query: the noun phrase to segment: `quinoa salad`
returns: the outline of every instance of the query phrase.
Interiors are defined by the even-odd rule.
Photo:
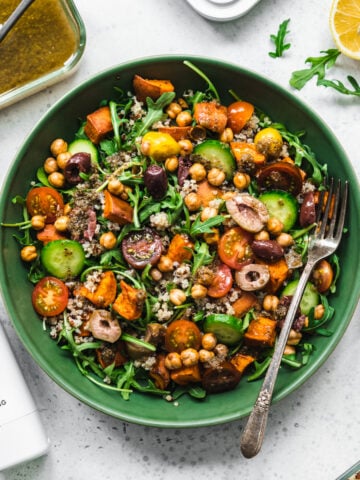
[[[13,224],[2,224],[2,228],[15,228],[22,263],[27,267],[29,281],[33,284],[32,305],[39,318],[39,336],[45,331],[74,361],[80,372],[99,387],[119,392],[119,399],[129,400],[132,394],[153,394],[172,402],[185,393],[198,399],[237,388],[239,382],[255,381],[263,376],[270,362],[276,341],[306,260],[309,236],[315,227],[317,212],[327,194],[326,165],[320,163],[302,138],[306,133],[292,132],[231,90],[233,101],[224,104],[211,80],[191,62],[183,62],[203,79],[204,89],[178,92],[171,80],[134,76],[131,92],[115,87],[113,99],[103,102],[79,122],[79,128],[71,138],[49,138],[49,153],[26,191],[13,198],[24,218]],[[283,369],[306,368],[314,349],[312,338],[316,335],[331,336],[331,322],[334,312],[330,302],[340,271],[338,256],[334,254],[316,266],[307,285],[292,327],[282,361]]]

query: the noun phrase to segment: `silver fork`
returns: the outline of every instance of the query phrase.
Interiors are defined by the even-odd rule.
[[[263,384],[248,420],[242,436],[240,445],[242,454],[247,458],[252,458],[260,451],[264,438],[271,400],[281,360],[293,322],[298,307],[307,282],[315,265],[321,260],[329,256],[337,249],[342,236],[348,196],[348,182],[346,182],[342,193],[340,179],[338,182],[334,193],[334,180],[331,178],[326,203],[324,201],[324,192],[320,195],[319,208],[315,231],[309,242],[307,262],[300,278],[296,292],[293,297],[277,342],[272,359],[264,379]],[[333,211],[330,222],[328,220],[331,207]]]

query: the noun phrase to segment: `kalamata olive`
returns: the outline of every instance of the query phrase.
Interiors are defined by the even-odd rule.
[[[161,239],[154,231],[149,228],[146,228],[139,231],[135,231],[131,232],[125,236],[122,242],[122,252],[125,259],[134,269],[142,269],[149,264],[153,265],[157,263],[161,256],[163,247]]]
[[[284,251],[277,241],[273,240],[256,240],[252,242],[251,247],[254,254],[258,257],[271,263],[277,261],[284,256]]]
[[[241,378],[240,372],[236,369],[234,365],[227,361],[222,361],[222,362],[209,367],[205,369],[202,378],[202,383],[203,387],[207,392],[212,393],[217,393],[226,391],[231,390],[235,388],[239,382]]]
[[[191,166],[192,166],[192,161],[187,157],[181,157],[183,156],[179,157],[179,163],[177,175],[178,179],[178,183],[181,188],[184,184],[184,182],[189,175],[189,171]]]
[[[93,311],[89,319],[89,329],[94,337],[98,339],[106,341],[110,343],[116,342],[120,337],[122,332],[118,320],[115,318],[113,318],[110,312],[106,310],[99,309]]]
[[[243,268],[235,273],[235,279],[238,285],[242,290],[247,291],[253,291],[260,290],[266,286],[270,279],[269,269],[266,265],[254,264],[250,264],[243,267]]]
[[[150,194],[155,200],[159,200],[164,197],[166,193],[168,185],[168,181],[166,173],[164,169],[159,165],[150,165],[147,169],[144,174],[144,182],[145,186]]]
[[[147,325],[146,330],[144,337],[144,341],[151,344],[155,346],[159,345],[164,339],[165,335],[166,327],[158,323],[151,323]],[[154,353],[144,346],[128,341],[125,342],[128,355],[132,359],[137,359],[146,357]]]
[[[81,182],[82,180],[79,174],[82,173],[89,173],[91,168],[91,157],[89,153],[83,152],[78,152],[73,155],[67,162],[64,170],[64,174],[67,182],[71,185],[75,185]]]
[[[333,269],[331,265],[328,261],[323,259],[316,266],[312,274],[312,278],[318,291],[322,293],[326,292],[330,287],[333,281],[334,275]]]
[[[235,222],[246,231],[253,233],[259,232],[264,226],[269,219],[269,215],[266,206],[261,201],[247,193],[239,194],[232,198],[226,201],[226,207],[229,213]]]
[[[316,210],[314,192],[307,192],[304,196],[304,198],[300,208],[299,218],[299,222],[302,227],[308,226],[312,224],[316,221]]]

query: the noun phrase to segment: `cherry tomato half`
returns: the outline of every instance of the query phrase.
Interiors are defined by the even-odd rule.
[[[250,119],[254,111],[254,106],[248,102],[242,101],[236,101],[229,105],[227,109],[227,113],[228,117],[227,126],[231,128],[234,133],[239,133]]]
[[[28,211],[31,216],[37,215],[41,215],[46,216],[45,223],[53,223],[56,219],[57,215],[61,214],[64,208],[64,202],[61,194],[56,190],[50,187],[36,187],[29,191],[26,200],[26,206]]]
[[[169,352],[177,352],[179,353],[183,350],[187,348],[193,348],[199,351],[201,344],[201,333],[197,325],[192,321],[184,319],[180,319],[174,321],[169,325],[165,334],[165,349]]]
[[[41,279],[36,285],[32,294],[32,303],[35,310],[41,316],[49,317],[58,315],[64,311],[67,305],[68,299],[68,288],[62,281],[54,277],[48,276]]]
[[[162,242],[160,237],[150,229],[148,228],[142,230],[130,232],[122,241],[122,252],[125,259],[134,269],[143,269],[148,264],[153,265],[158,262],[162,253]]]
[[[253,237],[250,233],[245,231],[240,227],[233,227],[228,230],[221,236],[218,247],[218,254],[222,262],[229,266],[231,269],[240,270],[252,257],[252,252],[250,247],[250,243]]]
[[[231,270],[226,264],[219,263],[216,268],[214,273],[214,277],[208,289],[207,293],[209,297],[216,298],[220,298],[226,295],[230,290],[233,284],[233,279],[232,275]]]
[[[268,165],[261,169],[258,176],[257,181],[260,188],[268,190],[277,189],[286,191],[296,196],[301,192],[303,182],[300,170],[296,165],[283,161],[279,161]]]

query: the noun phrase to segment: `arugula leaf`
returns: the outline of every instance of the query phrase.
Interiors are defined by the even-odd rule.
[[[202,78],[207,83],[208,87],[208,91],[210,91],[213,95],[217,101],[220,101],[220,97],[214,85],[206,75],[197,67],[192,63],[191,62],[186,60],[183,63],[190,68]]]
[[[211,264],[214,258],[214,254],[210,254],[208,244],[205,242],[196,242],[195,245],[193,259],[193,263],[192,274],[194,275],[196,272],[201,266]]]
[[[345,86],[342,82],[338,80],[334,80],[320,79],[318,80],[317,85],[319,85],[332,88],[339,92],[340,93],[347,95],[360,96],[360,86],[356,79],[351,76],[346,77],[353,88],[353,90],[351,90]]]
[[[275,46],[275,51],[273,52],[269,52],[269,56],[273,58],[277,58],[282,56],[284,52],[290,48],[290,43],[285,43],[285,37],[289,32],[287,29],[290,19],[286,19],[288,20],[285,20],[279,25],[277,34],[276,35],[272,34],[270,35],[270,39],[274,42]]]
[[[307,82],[311,80],[314,76],[318,76],[318,83],[323,80],[325,76],[326,68],[331,68],[335,63],[337,59],[341,52],[337,49],[329,49],[325,51],[320,51],[325,55],[318,57],[310,57],[305,60],[305,63],[309,63],[312,65],[307,69],[300,70],[293,72],[289,83],[293,87],[298,90],[302,89]]]
[[[198,235],[205,233],[210,233],[212,232],[212,228],[224,222],[224,217],[221,215],[217,215],[206,220],[202,222],[200,218],[200,215],[198,215],[195,220],[192,224],[190,228],[190,233],[189,231],[190,236],[195,237]]]
[[[148,110],[146,116],[142,119],[139,130],[135,131],[136,136],[141,136],[155,123],[164,119],[166,116],[163,111],[166,106],[170,104],[175,97],[176,94],[173,92],[165,92],[154,102],[151,98],[147,97],[146,101]]]

